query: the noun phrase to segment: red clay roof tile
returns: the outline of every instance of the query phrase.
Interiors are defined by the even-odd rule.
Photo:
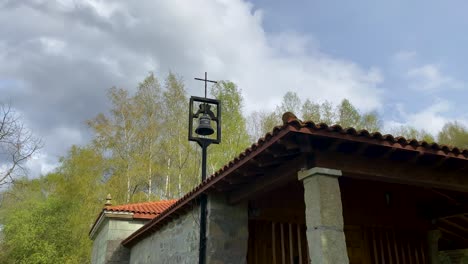
[[[121,205],[113,206],[108,206],[104,207],[103,211],[120,212],[127,212],[134,213],[134,218],[139,218],[136,216],[141,216],[148,215],[153,217],[159,214],[168,208],[178,200],[175,199],[173,200],[167,200],[148,202]]]

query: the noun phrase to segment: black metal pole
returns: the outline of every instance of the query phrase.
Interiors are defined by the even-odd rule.
[[[207,198],[206,194],[202,193],[200,197],[200,231],[199,254],[199,264],[206,264],[206,231],[207,209]],[[207,148],[209,143],[202,139],[200,143],[202,150],[202,183],[206,178],[206,174],[207,152]]]

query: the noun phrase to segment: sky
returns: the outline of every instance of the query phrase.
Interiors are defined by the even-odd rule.
[[[170,71],[182,76],[189,94],[203,96],[203,84],[192,80],[207,71],[209,79],[234,81],[241,89],[245,99],[245,112],[273,109],[287,91],[296,91],[301,98],[321,102],[327,100],[337,104],[346,97],[361,111],[377,111],[384,121],[384,131],[400,125],[409,125],[436,134],[446,122],[455,120],[468,125],[468,77],[465,73],[468,69],[467,51],[468,1],[445,1],[400,0],[388,1],[362,0],[351,1],[323,0],[282,1],[278,0],[193,0],[189,1],[173,0],[106,1],[102,0],[0,0],[0,102],[11,104],[33,133],[44,140],[44,148],[27,163],[32,175],[45,174],[57,166],[59,158],[65,155],[72,144],[87,144],[92,135],[84,122],[109,108],[105,93],[112,85],[135,91],[138,83],[151,71],[162,79]]]

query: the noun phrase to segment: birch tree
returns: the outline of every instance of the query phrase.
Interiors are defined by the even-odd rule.
[[[162,91],[159,82],[152,73],[139,85],[137,92],[132,101],[136,110],[137,130],[137,135],[135,140],[138,145],[138,152],[134,154],[138,168],[136,173],[140,174],[145,181],[142,193],[146,194],[147,200],[151,200],[158,195],[153,193],[159,187],[152,184],[160,175],[159,171],[161,166],[159,157],[162,153],[158,146],[161,141],[161,134],[162,118],[161,113],[163,109],[162,104],[163,104]]]
[[[455,146],[460,147],[458,148],[468,149],[468,128],[460,123],[455,121],[455,122],[447,122],[439,133],[437,138],[438,138],[439,143],[444,144]]]
[[[209,156],[209,171],[212,173],[232,159],[246,148],[250,143],[246,125],[246,121],[242,113],[243,103],[242,93],[234,83],[227,81],[222,81],[212,86],[211,94],[221,102],[222,112],[222,141],[220,145],[214,145],[209,148],[211,148]]]
[[[190,144],[187,138],[188,128],[188,98],[182,80],[172,73],[166,77],[163,96],[164,101],[162,105],[164,114],[162,117],[164,121],[162,127],[163,138],[161,142],[161,148],[164,154],[163,162],[165,166],[162,169],[165,178],[164,183],[164,197],[169,198],[179,197],[197,184],[199,178],[194,168],[198,168],[198,156],[194,145]]]
[[[113,175],[110,179],[115,188],[122,190],[117,193],[117,199],[127,203],[131,200],[138,187],[138,181],[135,174],[135,152],[139,150],[139,146],[137,141],[138,125],[138,120],[135,118],[137,113],[127,90],[116,88],[111,88],[108,94],[108,97],[112,104],[110,115],[99,114],[96,118],[88,121],[88,125],[92,128],[95,133],[94,144],[104,152],[109,154],[112,166]]]

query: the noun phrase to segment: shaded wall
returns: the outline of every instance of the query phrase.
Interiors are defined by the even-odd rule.
[[[129,250],[121,245],[121,241],[126,238],[135,231],[146,223],[146,220],[120,219],[106,217],[101,225],[95,238],[94,238],[91,263],[94,264],[105,264],[109,263],[118,264],[127,264],[129,260]]]
[[[131,248],[130,259],[130,264],[157,264],[161,263],[168,264],[189,264],[196,263],[198,259],[199,249],[199,219],[200,215],[198,205],[191,210],[166,224],[149,236],[140,241]]]

